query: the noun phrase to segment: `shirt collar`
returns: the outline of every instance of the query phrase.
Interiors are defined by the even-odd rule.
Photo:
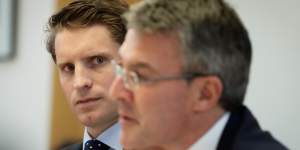
[[[226,124],[228,121],[230,114],[229,112],[225,112],[225,113],[210,129],[205,133],[203,137],[202,137],[188,149],[191,150],[197,150],[201,149],[208,150],[216,150],[217,146],[218,143],[224,129]]]
[[[115,123],[114,125],[107,129],[101,134],[96,138],[98,140],[104,143],[109,146],[115,150],[122,150],[122,147],[119,141],[120,137],[120,127],[119,123]],[[89,135],[87,131],[87,128],[85,128],[83,142],[83,150],[84,148],[85,142],[92,139]]]

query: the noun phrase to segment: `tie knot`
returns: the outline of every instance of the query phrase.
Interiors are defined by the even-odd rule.
[[[86,142],[84,148],[85,146],[84,150],[109,150],[110,148],[109,146],[105,144],[98,140],[94,139],[93,140],[89,140]]]

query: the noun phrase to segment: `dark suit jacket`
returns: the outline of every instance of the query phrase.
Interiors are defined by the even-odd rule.
[[[81,144],[83,143],[74,143],[76,144],[72,144],[67,146],[60,150],[82,150],[83,145]]]
[[[76,144],[72,144],[67,146],[60,150],[82,150],[83,145],[81,144],[83,143],[74,143]]]
[[[257,121],[249,110],[244,106],[243,106],[238,109],[232,112],[228,121],[221,136],[220,140],[218,144],[217,150],[287,150],[287,148],[280,143],[271,136],[268,132],[262,131]]]
[[[218,144],[217,150],[287,150],[287,148],[285,147],[271,136],[268,132],[262,131],[257,121],[249,110],[244,106],[232,112],[228,121],[221,136],[220,140]],[[76,143],[78,144],[73,144],[62,149],[63,150],[82,150],[82,143]]]

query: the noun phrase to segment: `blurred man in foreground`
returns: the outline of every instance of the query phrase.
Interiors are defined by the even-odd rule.
[[[285,150],[286,148],[273,138],[269,133],[262,131],[254,117],[248,109],[243,104],[249,77],[249,72],[251,61],[251,46],[248,34],[234,10],[222,0],[146,0],[134,6],[126,15],[128,30],[125,41],[120,49],[120,59],[113,62],[118,76],[113,83],[110,93],[118,102],[121,127],[121,144],[127,149],[142,149],[146,147],[156,146],[167,150],[255,150]]]

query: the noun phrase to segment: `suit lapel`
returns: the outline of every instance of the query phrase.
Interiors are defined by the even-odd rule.
[[[231,113],[230,117],[225,127],[218,144],[217,149],[218,150],[229,150],[233,149],[233,146],[237,135],[239,130],[240,129],[244,118],[243,117],[243,113],[245,109],[245,107],[243,106],[232,112]]]

